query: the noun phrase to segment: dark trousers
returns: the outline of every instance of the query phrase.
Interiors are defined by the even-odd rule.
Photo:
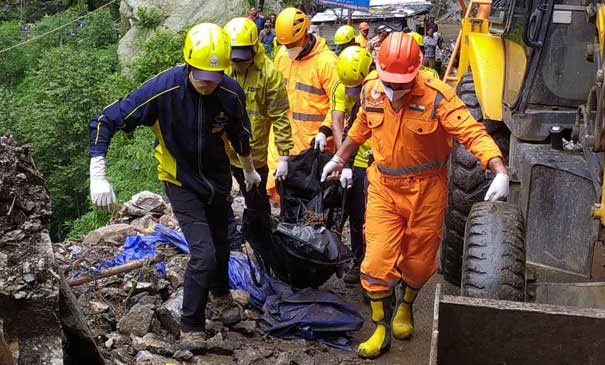
[[[226,195],[222,198],[216,195],[212,204],[208,204],[207,199],[190,190],[166,182],[165,189],[173,210],[189,246],[191,256],[184,277],[184,293],[182,309],[181,327],[184,332],[203,331],[205,323],[205,311],[209,290],[223,291],[228,288],[228,269],[229,249],[227,237],[227,211],[229,207]]]
[[[244,239],[243,235],[237,230],[237,225],[231,205],[228,206],[228,236],[230,244],[233,249],[240,247]],[[246,189],[244,175],[242,169],[234,166],[231,166],[232,173],[239,185],[247,207],[252,208],[254,190],[247,192]],[[263,203],[266,204],[266,208],[270,210],[269,198],[266,189],[269,170],[268,166],[263,166],[265,167],[258,168],[257,171],[261,177],[261,183],[257,189],[263,198],[264,197]]]
[[[349,191],[348,199],[350,203],[348,204],[349,210],[350,235],[351,239],[351,246],[354,258],[354,263],[359,266],[363,260],[365,252],[365,244],[363,228],[365,220],[365,213],[367,193],[367,189],[366,168],[353,167],[353,184]]]

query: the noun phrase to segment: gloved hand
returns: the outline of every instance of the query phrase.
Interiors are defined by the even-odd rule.
[[[345,161],[337,155],[334,155],[330,161],[324,166],[321,177],[320,182],[325,182],[328,176],[329,175],[334,172],[339,172],[343,169],[344,163]]]
[[[323,152],[327,144],[327,137],[324,133],[320,132],[318,132],[314,139],[315,140],[314,149],[318,149],[322,152]]]
[[[104,157],[99,156],[91,158],[90,163],[90,189],[91,199],[94,205],[103,210],[110,210],[112,205],[116,203],[116,197],[112,187],[106,178],[105,170],[106,162]]]
[[[251,153],[247,156],[242,156],[238,155],[238,158],[242,166],[246,188],[246,191],[250,191],[253,186],[259,186],[261,181],[261,177],[260,176],[254,167],[253,159]]]
[[[484,199],[486,201],[493,201],[504,200],[508,197],[509,193],[509,177],[507,174],[499,173],[498,172],[489,187]]]
[[[345,168],[341,171],[340,182],[342,187],[346,189],[346,188],[350,188],[353,184],[353,172],[351,168]]]
[[[279,156],[279,161],[277,165],[275,175],[275,179],[278,180],[283,181],[287,177],[288,171],[288,161],[289,157],[287,156]]]

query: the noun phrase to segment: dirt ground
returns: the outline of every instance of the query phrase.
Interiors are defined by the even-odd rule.
[[[441,284],[443,294],[456,294],[458,289],[445,281],[441,275],[435,275],[420,292],[414,305],[415,327],[415,336],[409,341],[400,341],[393,339],[390,352],[382,356],[375,361],[367,361],[367,363],[390,365],[403,364],[428,364],[429,359],[435,290],[437,284]],[[353,336],[355,345],[371,336],[373,325],[369,320],[370,312],[369,304],[364,303],[361,286],[347,286],[339,279],[333,277],[322,288],[329,289],[341,295],[354,304],[365,320],[364,327]]]

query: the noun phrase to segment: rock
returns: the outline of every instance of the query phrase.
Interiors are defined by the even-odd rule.
[[[134,289],[133,293],[136,294],[144,292],[151,293],[156,293],[157,289],[153,283],[149,282],[144,282],[140,281],[136,283],[136,287]],[[132,280],[130,280],[124,285],[123,289],[124,291],[129,292],[133,289],[133,284]]]
[[[236,307],[231,307],[227,309],[221,314],[221,318],[220,319],[223,324],[224,325],[228,327],[233,326],[239,322],[241,321],[241,317],[240,310],[239,308],[235,306]]]
[[[130,223],[130,224],[136,231],[140,232],[153,231],[153,228],[156,223],[155,218],[151,215],[145,215],[145,216],[133,219]]]
[[[250,6],[247,0],[208,1],[188,0],[166,0],[162,1],[152,0],[122,0],[120,4],[120,11],[122,22],[127,27],[127,32],[119,42],[118,55],[121,63],[126,65],[135,57],[138,50],[136,43],[150,34],[134,25],[137,13],[140,8],[159,8],[164,18],[158,29],[166,29],[177,32],[187,25],[196,24],[202,21],[214,23],[222,26],[231,18],[245,15]]]
[[[134,228],[127,224],[114,224],[105,226],[98,229],[89,233],[84,239],[82,245],[85,247],[89,247],[96,246],[102,243],[107,242],[111,242],[117,244],[121,244],[126,236],[136,234]]]
[[[232,297],[235,302],[243,307],[245,307],[249,304],[250,300],[250,294],[246,291],[239,289],[232,290],[230,291]]]
[[[163,213],[166,205],[163,199],[160,195],[147,191],[142,191],[132,196],[132,198],[126,203],[143,210],[148,212],[157,213]]]
[[[264,363],[263,360],[268,358],[273,355],[273,351],[269,349],[265,349],[261,348],[262,349],[251,348],[253,349],[248,349],[240,350],[235,352],[235,356],[238,365],[253,365],[260,364]]]
[[[311,356],[304,351],[302,350],[294,350],[296,351],[292,351],[288,352],[289,360],[289,364],[306,365],[315,365],[315,362],[312,356]]]
[[[233,330],[247,335],[251,335],[255,333],[256,331],[257,326],[255,321],[241,321],[231,328],[233,329]]]
[[[254,320],[255,321],[259,319],[260,317],[259,313],[255,310],[250,309],[246,309],[244,312],[246,318],[250,320]]]
[[[213,354],[206,354],[202,356],[196,356],[190,360],[190,365],[231,365],[235,363],[233,357]]]
[[[181,365],[178,361],[148,352],[149,351],[140,351],[136,357],[136,365]]]
[[[172,288],[176,290],[184,285],[184,275],[187,265],[189,261],[189,255],[181,254],[182,255],[177,255],[167,260],[166,265],[166,269],[167,277],[171,284]]]
[[[232,355],[234,351],[235,347],[233,343],[229,341],[225,341],[221,333],[219,332],[213,337],[207,341],[207,349],[208,353],[220,355]]]
[[[96,314],[102,313],[107,311],[108,309],[109,311],[110,306],[104,303],[96,301],[91,301],[90,303],[90,307],[91,313]]]
[[[189,351],[185,350],[179,350],[174,353],[173,358],[174,358],[178,360],[182,360],[186,361],[192,359],[194,355]]]
[[[178,227],[178,221],[175,216],[171,213],[169,213],[161,216],[159,220],[159,223],[167,227],[174,229]]]
[[[178,334],[180,330],[180,322],[183,298],[183,288],[181,288],[168,300],[158,308],[156,310],[157,316],[160,322],[164,328],[174,335]]]
[[[207,319],[205,323],[205,327],[206,331],[208,331],[212,333],[216,333],[222,331],[224,328],[221,322],[209,320]]]
[[[143,304],[137,303],[118,323],[117,327],[121,334],[131,335],[142,337],[150,330],[153,318],[154,318],[154,306],[149,304]]]
[[[143,351],[147,350],[153,353],[165,356],[170,356],[174,354],[175,350],[174,344],[165,341],[161,338],[155,334],[151,333],[147,333],[144,337],[132,337],[132,343],[133,347],[138,351]]]
[[[128,338],[116,332],[112,332],[106,335],[107,339],[104,344],[107,349],[118,348],[122,347],[123,346],[128,343]]]

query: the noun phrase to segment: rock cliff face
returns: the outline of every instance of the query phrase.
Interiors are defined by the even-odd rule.
[[[119,43],[118,52],[120,62],[125,65],[136,55],[135,44],[137,40],[149,36],[150,32],[135,26],[137,13],[140,8],[154,8],[159,9],[162,15],[162,22],[156,29],[169,29],[176,32],[187,25],[203,22],[211,22],[223,25],[233,17],[244,16],[249,8],[249,2],[244,0],[205,1],[193,0],[122,0],[120,6],[120,14],[127,31]]]

